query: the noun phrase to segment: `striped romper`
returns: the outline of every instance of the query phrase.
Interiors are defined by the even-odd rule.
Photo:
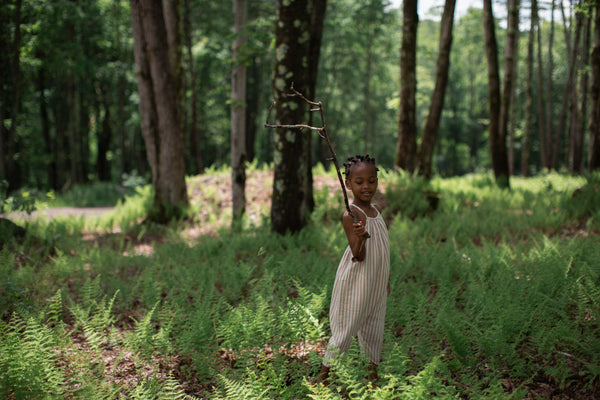
[[[323,365],[327,365],[339,354],[345,353],[348,349],[354,336],[357,336],[364,355],[368,355],[371,362],[377,365],[380,361],[386,308],[390,261],[389,250],[389,239],[386,225],[380,213],[375,207],[371,206],[377,211],[377,215],[373,218],[366,216],[366,229],[370,236],[365,242],[366,249],[365,259],[360,262],[352,261],[353,255],[349,245],[338,266],[332,294],[330,309],[330,317],[331,337],[324,358]],[[352,206],[364,213],[360,208],[352,204]]]

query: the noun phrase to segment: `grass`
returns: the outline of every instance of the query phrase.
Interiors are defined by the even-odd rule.
[[[380,179],[385,182],[391,247],[391,292],[387,312],[383,355],[378,386],[365,383],[366,366],[356,342],[334,369],[333,384],[327,387],[312,385],[309,378],[317,374],[329,332],[327,312],[335,271],[346,243],[339,221],[343,202],[325,189],[315,191],[317,207],[307,228],[295,235],[279,236],[268,229],[268,205],[258,205],[241,234],[229,231],[228,212],[222,207],[225,197],[215,184],[229,176],[226,171],[210,171],[206,177],[188,178],[189,192],[203,195],[192,199],[191,217],[168,226],[138,225],[151,194],[145,186],[123,198],[111,214],[92,220],[73,218],[22,220],[29,232],[23,241],[6,243],[0,252],[0,396],[8,398],[108,398],[297,399],[554,398],[599,398],[600,352],[598,321],[600,317],[600,266],[598,177],[583,178],[552,174],[525,179],[513,178],[511,192],[496,188],[490,176],[483,174],[425,182],[382,170]],[[427,193],[436,193],[440,200],[435,211],[428,210]],[[326,177],[338,185],[330,171],[316,170],[315,176]],[[255,185],[263,191],[269,185],[263,180]]]

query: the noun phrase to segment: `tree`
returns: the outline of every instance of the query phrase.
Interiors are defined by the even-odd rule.
[[[403,3],[403,20],[404,18],[400,65],[400,100],[398,124],[398,137],[395,161],[395,167],[407,170],[412,173],[415,167],[416,139],[417,136],[415,115],[416,111],[416,52],[417,30],[419,19],[417,11],[417,0],[405,0]]]
[[[276,121],[278,125],[291,125],[306,120],[306,108],[300,99],[285,95],[291,86],[303,93],[307,92],[307,80],[310,21],[309,4],[308,0],[297,0],[293,1],[277,0],[277,19],[275,31],[275,62],[272,86],[274,93]],[[277,128],[274,137],[274,171],[271,216],[272,230],[279,233],[298,232],[306,223],[308,210],[305,193],[306,183],[306,133],[301,133],[294,129]]]
[[[488,90],[489,122],[488,128],[489,134],[489,144],[492,161],[492,166],[497,184],[501,187],[509,187],[509,173],[508,160],[505,140],[507,131],[501,132],[501,99],[497,44],[495,32],[495,23],[491,0],[484,0],[483,15],[483,22],[485,37],[485,50],[488,67]],[[506,93],[503,95],[511,95]]]
[[[233,43],[232,60],[233,64],[231,80],[231,135],[232,199],[232,226],[236,226],[241,220],[246,208],[245,189],[246,176],[245,171],[246,156],[245,152],[246,142],[245,136],[246,122],[246,68],[245,61],[241,53],[247,40],[246,33],[247,7],[246,0],[233,0],[234,16],[234,30],[235,38]]]
[[[497,145],[501,149],[497,149],[498,165],[501,175],[505,173],[509,178],[511,166],[508,162],[508,155],[506,151],[506,139],[508,135],[508,126],[513,112],[511,108],[513,101],[514,89],[517,78],[518,36],[519,38],[519,16],[520,0],[509,0],[507,4],[508,9],[507,28],[507,43],[505,49],[505,56],[504,77],[500,108],[500,117],[498,129],[498,141]],[[500,184],[504,187],[504,182]]]
[[[436,82],[434,91],[432,95],[430,107],[423,132],[422,140],[417,153],[418,157],[417,159],[418,173],[428,179],[432,176],[432,157],[442,112],[448,78],[450,62],[450,53],[452,42],[452,33],[454,17],[455,0],[446,0],[442,17],[440,29],[440,36],[439,51],[436,72]]]
[[[20,115],[22,77],[20,53],[21,39],[21,22],[22,0],[16,0],[12,7],[5,3],[0,10],[0,20],[2,27],[0,31],[0,39],[6,45],[0,55],[0,70],[3,76],[0,85],[0,179],[6,179],[9,184],[9,190],[15,189],[21,185],[21,180],[17,165],[13,159],[17,152],[16,145],[16,131]]]
[[[167,21],[166,17],[179,18],[178,13],[164,14],[162,0],[131,0],[132,25],[134,36],[134,53],[137,67],[138,87],[140,98],[140,113],[142,121],[142,132],[146,145],[147,156],[152,172],[152,182],[154,189],[154,200],[153,209],[150,214],[151,219],[165,221],[180,214],[188,202],[185,180],[185,167],[183,153],[183,142],[178,82],[180,70],[177,66],[177,51],[171,47],[177,40],[167,38],[167,26],[177,26],[177,21]],[[179,29],[171,30],[171,34],[179,34]],[[179,9],[173,4],[175,10]]]
[[[529,176],[531,142],[533,127],[533,119],[534,115],[533,110],[533,74],[534,52],[534,45],[536,22],[533,11],[537,7],[536,0],[532,0],[532,15],[530,21],[530,28],[528,36],[527,48],[526,65],[525,94],[525,106],[523,135],[521,149],[521,172],[522,176],[527,177]]]
[[[589,140],[588,167],[590,171],[600,170],[600,2],[597,1],[593,10],[594,16],[594,34],[593,45],[590,62],[591,77],[590,94]]]

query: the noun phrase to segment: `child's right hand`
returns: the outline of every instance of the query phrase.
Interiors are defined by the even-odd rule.
[[[360,237],[364,236],[367,232],[365,226],[364,226],[362,221],[359,221],[353,224],[354,228],[354,233],[359,237]]]

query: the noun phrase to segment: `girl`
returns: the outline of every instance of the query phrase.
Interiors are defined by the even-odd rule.
[[[377,379],[376,368],[380,361],[387,296],[390,292],[388,283],[390,260],[388,231],[379,209],[372,205],[371,201],[376,192],[378,184],[377,169],[374,158],[359,155],[349,158],[345,164],[345,185],[353,194],[352,212],[359,220],[356,224],[347,210],[343,216],[342,222],[349,244],[338,266],[330,306],[330,318],[331,336],[317,382],[322,382],[328,379],[331,361],[337,356],[347,351],[353,337],[357,335],[362,350],[370,359],[370,371],[369,380]]]

